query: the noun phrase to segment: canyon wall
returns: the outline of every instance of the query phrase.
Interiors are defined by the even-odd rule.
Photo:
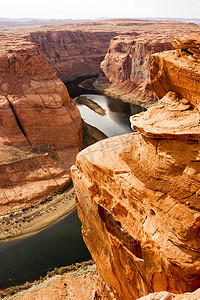
[[[114,97],[120,97],[122,100],[139,104],[155,102],[156,98],[155,94],[153,92],[150,81],[150,67],[152,60],[152,54],[154,53],[174,49],[170,42],[173,37],[154,35],[147,34],[147,35],[137,37],[133,36],[125,36],[121,35],[113,38],[110,44],[108,52],[106,55],[104,60],[101,64],[101,68],[100,79],[104,81],[106,77],[112,85],[105,92]]]
[[[100,68],[100,64],[104,57],[107,51],[109,43],[111,39],[115,34],[114,32],[98,32],[79,30],[71,31],[67,30],[55,30],[39,31],[30,33],[30,40],[38,45],[43,55],[51,65],[56,70],[59,77],[65,82],[73,80],[79,77],[84,77],[95,76],[99,74]]]
[[[199,139],[200,127],[199,98],[200,60],[199,56],[200,40],[199,36],[177,38],[173,45],[177,49],[154,55],[151,73],[151,81],[153,88],[160,99],[157,104],[147,111],[131,117],[132,128],[138,132],[132,134],[110,138],[97,143],[85,149],[78,154],[76,164],[72,169],[72,173],[74,184],[77,194],[77,208],[82,224],[82,232],[84,240],[96,264],[99,275],[99,296],[106,293],[105,299],[137,299],[150,293],[164,291],[177,294],[188,292],[193,292],[200,287],[200,246],[199,242],[200,224],[200,201],[199,196],[200,152]],[[183,295],[176,299],[190,299]],[[151,297],[148,299],[157,299],[156,294]],[[194,293],[191,299],[196,299]]]
[[[175,22],[174,24],[165,22],[160,24],[160,29],[156,25],[147,27],[145,31],[143,27],[143,32],[135,30],[134,34],[130,34],[130,36],[124,35],[120,35],[113,38],[110,43],[108,51],[101,65],[101,69],[99,79],[103,82],[108,82],[111,84],[105,88],[105,93],[111,96],[122,99],[124,101],[130,102],[148,107],[157,99],[152,89],[150,78],[150,67],[152,60],[152,54],[155,53],[173,49],[175,48],[171,45],[171,41],[179,34],[187,33],[200,32],[199,27],[193,24],[187,24],[179,23],[179,28]]]
[[[109,81],[113,83],[117,83],[116,89],[123,89],[126,96],[123,94],[125,100],[129,99],[127,94],[131,91],[135,90],[134,97],[143,99],[154,100],[153,94],[150,87],[149,74],[148,70],[151,62],[151,53],[172,49],[170,42],[177,34],[199,32],[199,26],[193,23],[186,23],[174,21],[121,20],[109,20],[70,24],[59,26],[44,26],[31,31],[26,34],[26,38],[38,45],[43,55],[51,65],[57,72],[58,76],[65,82],[73,80],[79,77],[99,75],[100,69],[100,64],[103,60],[106,54],[105,61],[102,65],[102,74],[104,73]],[[109,48],[111,38],[115,38],[111,43]],[[123,36],[116,37],[121,34]],[[117,84],[124,83],[121,85]]]
[[[0,125],[1,135],[0,139],[1,147],[1,185],[2,189],[1,198],[1,213],[11,212],[35,203],[64,187],[70,181],[69,166],[74,163],[75,157],[81,146],[81,123],[79,113],[74,103],[70,98],[66,89],[57,75],[64,81],[71,80],[83,76],[98,75],[100,63],[106,53],[110,39],[122,33],[122,37],[115,38],[114,47],[121,55],[117,58],[119,65],[123,64],[124,72],[119,73],[113,66],[113,62],[107,70],[113,74],[111,68],[125,82],[131,82],[133,76],[130,70],[130,58],[127,52],[131,48],[131,52],[138,64],[137,75],[138,81],[143,80],[148,81],[148,72],[144,70],[139,71],[139,66],[150,48],[153,52],[170,47],[167,39],[165,43],[160,37],[160,44],[156,42],[144,42],[143,35],[165,34],[165,30],[171,37],[172,27],[174,32],[186,30],[190,31],[197,31],[199,27],[193,24],[186,24],[178,22],[161,22],[137,20],[108,20],[103,21],[57,26],[45,26],[38,28],[10,30],[1,32],[2,47],[0,55],[0,78],[1,112]],[[134,54],[134,38],[141,42]],[[149,62],[144,64],[146,69]],[[145,91],[149,90],[146,84]]]
[[[69,169],[75,160],[75,156],[81,148],[82,143],[81,132],[81,119],[80,114],[73,100],[70,99],[66,87],[57,76],[50,65],[43,57],[37,46],[21,37],[12,34],[8,35],[1,34],[0,67],[0,143],[0,185],[1,189],[0,200],[0,215],[15,211],[37,203],[43,200],[54,192],[63,189],[71,180]]]

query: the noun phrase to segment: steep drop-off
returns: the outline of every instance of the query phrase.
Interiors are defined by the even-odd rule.
[[[30,33],[30,41],[37,43],[42,53],[51,65],[57,71],[58,75],[64,82],[68,81],[73,80],[79,77],[85,77],[98,75],[100,68],[100,64],[103,59],[108,47],[111,38],[116,34],[112,32],[95,32],[91,31],[85,32],[80,30],[74,31],[63,30],[52,31],[48,31],[39,31]]]
[[[69,169],[75,160],[76,155],[80,149],[82,144],[81,131],[81,119],[80,114],[73,100],[70,99],[66,87],[57,76],[49,64],[43,57],[37,46],[16,35],[1,35],[0,66],[0,154],[0,185],[1,189],[0,198],[0,215],[10,213],[34,204],[43,200],[55,191],[62,190],[71,180]]]
[[[171,49],[170,41],[178,34],[199,32],[199,26],[193,23],[188,23],[172,21],[123,20],[119,20],[109,20],[62,25],[60,26],[45,26],[25,32],[26,38],[38,45],[43,55],[56,71],[58,75],[64,82],[76,79],[78,77],[99,75],[100,65],[106,55],[105,61],[102,68],[109,81],[119,83],[118,75],[120,71],[120,82],[124,82],[129,76],[127,72],[126,65],[130,65],[130,60],[132,60],[131,82],[134,81],[138,86],[137,93],[135,90],[135,97],[141,96],[142,101],[147,95],[152,101],[152,91],[148,93],[149,73],[148,69],[151,61],[150,53]],[[130,83],[128,80],[123,87],[126,94],[130,92]],[[113,37],[114,39],[110,45],[110,49],[108,50],[110,41]],[[125,36],[116,38],[120,33]],[[117,76],[113,78],[115,71]],[[121,71],[118,70],[122,67]]]
[[[99,274],[99,295],[107,293],[107,299],[136,299],[153,292],[167,291],[173,293],[193,292],[200,287],[200,247],[199,243],[200,221],[200,203],[199,199],[200,181],[200,165],[199,160],[200,152],[199,139],[200,135],[199,90],[200,63],[199,54],[200,40],[199,36],[179,38],[172,44],[178,49],[154,55],[151,76],[152,85],[160,99],[158,103],[147,111],[131,117],[131,125],[139,133],[111,138],[92,145],[78,154],[76,165],[72,169],[73,180],[78,197],[77,204],[78,211],[82,224],[82,232],[85,241],[97,266]],[[179,82],[183,84],[180,89]]]
[[[152,89],[150,81],[150,67],[153,53],[160,52],[173,49],[173,48],[170,42],[172,38],[165,35],[163,36],[146,34],[146,35],[137,37],[133,36],[118,36],[112,39],[107,53],[104,60],[101,64],[101,68],[100,79],[104,79],[106,77],[112,85],[105,91],[110,95],[116,97],[120,97],[122,100],[139,104],[148,104],[155,101],[156,97]]]

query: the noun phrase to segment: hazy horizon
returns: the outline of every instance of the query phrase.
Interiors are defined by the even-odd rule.
[[[170,0],[166,1],[154,0],[149,1],[145,0],[135,1],[137,0],[125,0],[121,3],[111,0],[110,1],[102,0],[98,2],[90,0],[80,1],[71,1],[59,0],[55,1],[41,0],[28,1],[29,0],[8,0],[1,5],[0,18],[12,18],[16,19],[20,18],[37,19],[68,19],[77,20],[84,19],[113,18],[167,18],[185,18],[189,19],[200,18],[199,14],[200,10],[200,0],[190,0],[189,6],[187,0]]]
[[[12,18],[6,17],[1,17],[0,15],[0,21],[28,21],[26,22],[31,21],[53,21],[53,20],[58,21],[63,21],[67,20],[72,21],[95,21],[102,20],[100,21],[107,20],[123,19],[128,20],[167,20],[187,20],[185,21],[192,20],[200,20],[200,17],[190,18],[182,17],[184,18],[178,17],[137,17],[129,18],[123,17],[119,18],[121,17],[112,18],[106,17],[99,18],[87,19],[81,18],[83,19],[61,18],[46,18],[28,17],[26,18],[22,17],[17,18],[11,17]]]

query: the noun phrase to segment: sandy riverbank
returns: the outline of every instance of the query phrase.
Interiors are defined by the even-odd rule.
[[[76,99],[76,103],[81,104],[82,104],[88,107],[95,112],[102,116],[105,116],[106,115],[106,111],[99,105],[97,103],[90,99],[85,96],[80,96]]]
[[[19,237],[32,234],[44,228],[61,219],[74,210],[76,206],[76,200],[75,202],[76,195],[72,184],[62,193],[58,193],[50,197],[36,206],[32,206],[26,209],[23,209],[18,212],[7,215],[0,217],[1,228],[0,235],[0,240]]]
[[[56,193],[44,201],[39,204],[19,211],[15,213],[8,214],[0,217],[1,230],[0,231],[0,240],[4,240],[14,238],[21,238],[35,233],[43,229],[60,220],[72,212],[76,207],[76,196],[74,188],[72,182],[65,191]],[[83,136],[84,148],[102,139],[103,139],[107,136],[94,127],[84,122],[83,123]]]

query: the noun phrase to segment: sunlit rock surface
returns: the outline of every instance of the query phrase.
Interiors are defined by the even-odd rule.
[[[200,298],[200,289],[198,289],[198,290],[192,293],[178,294],[174,294],[167,292],[161,292],[147,295],[139,299],[142,300],[199,300]]]
[[[153,66],[151,72],[151,80],[157,94],[159,94],[159,82],[162,87],[162,78],[169,74],[170,87],[161,91],[164,97],[151,109],[131,118],[132,127],[139,133],[111,138],[92,145],[78,154],[76,165],[72,170],[73,180],[78,197],[77,204],[78,211],[82,224],[83,237],[97,266],[98,271],[102,280],[102,288],[108,286],[116,299],[136,299],[154,292],[166,291],[177,294],[194,291],[200,287],[200,247],[199,243],[200,213],[200,174],[199,120],[198,101],[193,99],[198,99],[198,70],[200,62],[195,54],[179,49],[157,54],[153,57]],[[188,67],[183,61],[190,60],[190,76],[187,76],[188,85],[183,87],[183,93],[178,88],[178,84],[171,75],[176,74],[181,77],[187,75]],[[192,48],[194,53],[196,48],[189,43],[185,36],[184,43],[188,48]],[[163,57],[171,64],[156,64],[157,61],[161,61]],[[182,295],[179,299],[195,299],[192,293],[191,297]],[[190,94],[188,91],[192,80],[193,88]],[[198,46],[198,37],[192,43]],[[163,84],[168,87],[166,80]],[[155,63],[157,68],[155,73]],[[178,44],[179,39],[174,45]]]
[[[146,106],[150,106],[160,95],[152,93],[153,91],[150,79],[150,67],[152,60],[152,54],[161,52],[172,49],[177,46],[174,44],[171,45],[171,41],[178,35],[185,33],[185,34],[195,32],[199,33],[199,28],[194,24],[189,24],[166,22],[160,23],[160,27],[157,27],[158,23],[156,23],[150,25],[145,28],[143,26],[143,32],[138,32],[137,29],[128,36],[126,35],[120,35],[113,38],[110,43],[108,51],[101,65],[100,79],[107,80],[111,85],[105,89],[106,93],[112,96],[117,97],[125,101],[136,103]],[[191,47],[194,48],[195,53],[197,53],[198,43],[194,44],[190,43]],[[190,77],[190,72],[186,71],[188,77]],[[184,47],[184,41],[179,47]],[[162,58],[158,53],[158,60]],[[157,64],[156,60],[154,58],[154,64]],[[164,84],[169,86],[169,82]],[[179,67],[181,67],[179,60]]]
[[[1,83],[0,88],[0,185],[1,189],[0,198],[0,214],[9,213],[36,203],[43,200],[55,191],[61,190],[69,183],[71,178],[69,169],[75,160],[75,157],[81,147],[81,120],[79,112],[73,100],[70,99],[66,88],[48,63],[43,57],[37,46],[18,36],[2,34],[1,40],[0,61],[0,79]]]

